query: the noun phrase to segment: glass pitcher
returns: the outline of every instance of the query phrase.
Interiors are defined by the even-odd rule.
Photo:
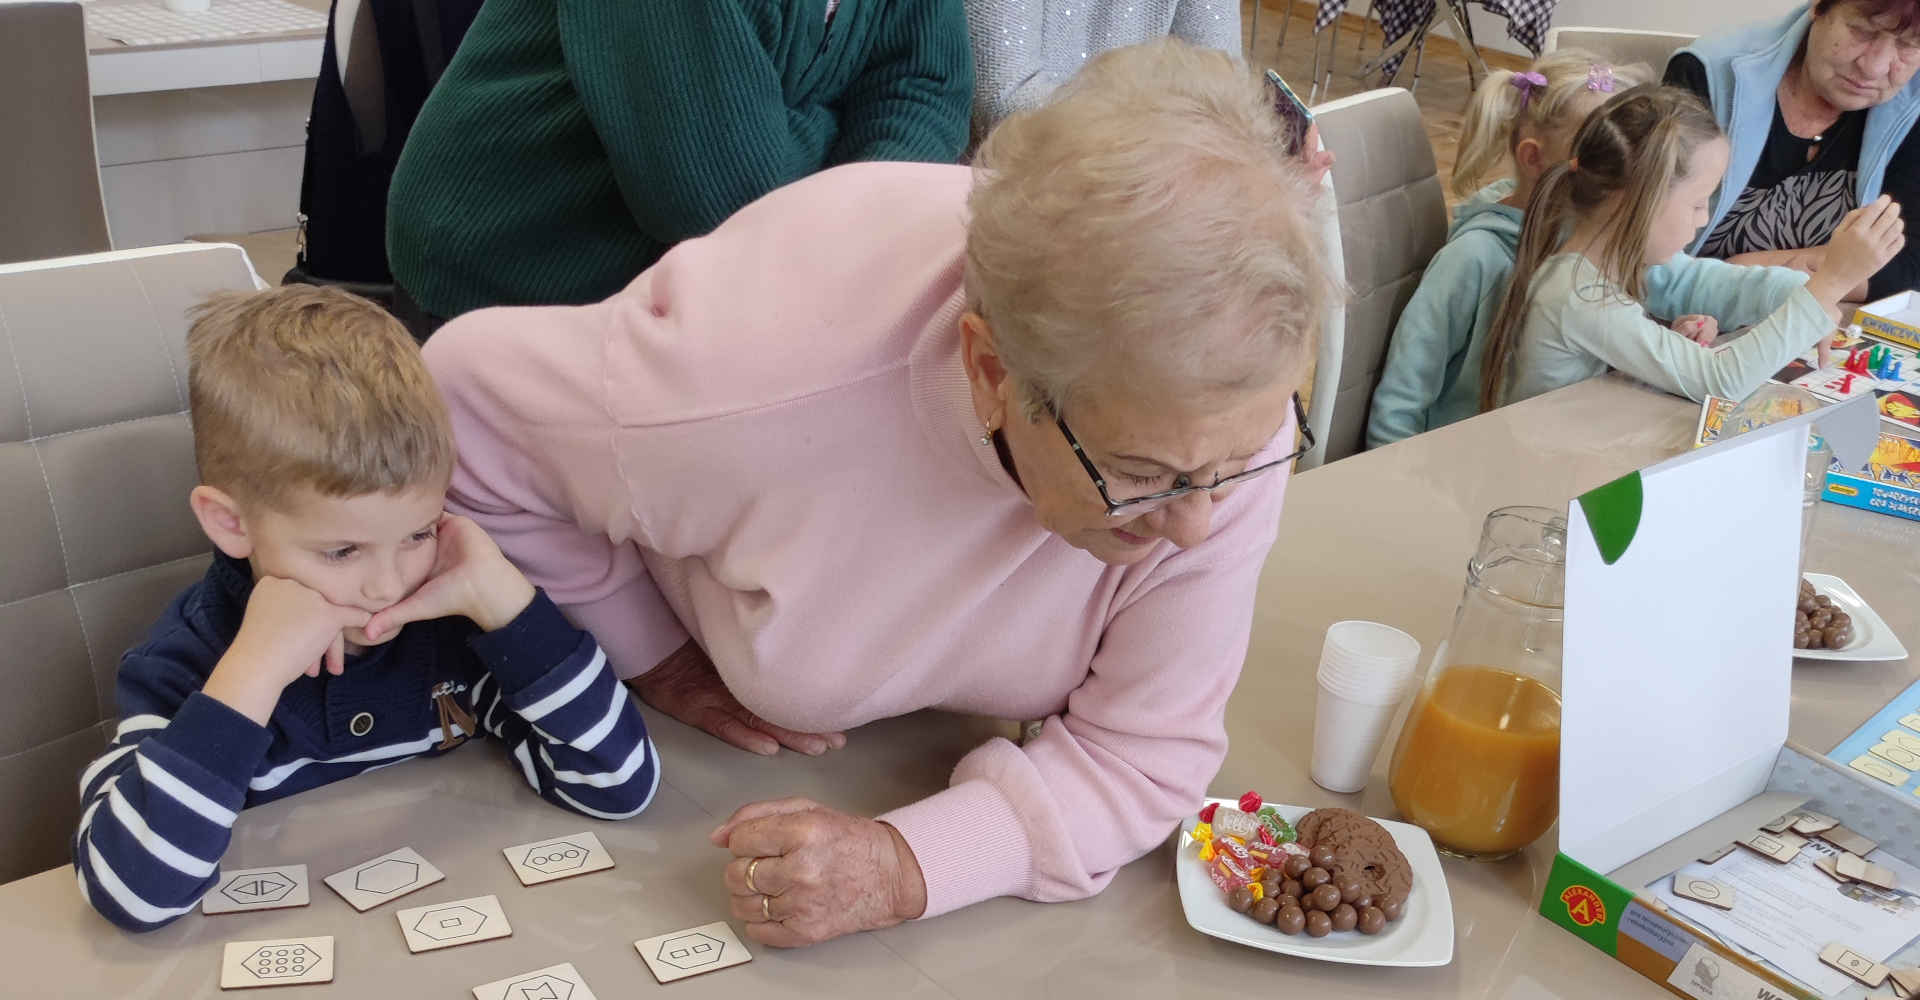
[[[1505,507],[1488,514],[1476,554],[1468,562],[1465,586],[1449,637],[1436,651],[1425,681],[1399,737],[1390,769],[1390,792],[1403,818],[1426,829],[1442,852],[1461,857],[1493,860],[1513,855],[1547,831],[1557,819],[1561,708],[1560,693],[1564,614],[1566,519],[1562,512],[1536,507]]]

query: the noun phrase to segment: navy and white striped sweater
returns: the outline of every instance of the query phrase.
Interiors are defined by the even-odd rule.
[[[660,775],[643,719],[592,637],[572,626],[543,592],[507,627],[484,634],[463,617],[412,623],[393,640],[348,661],[342,676],[301,677],[286,688],[265,728],[200,691],[238,631],[253,584],[247,564],[218,554],[205,577],[175,599],[144,642],[122,657],[116,690],[122,719],[111,748],[80,775],[83,814],[72,846],[82,894],[102,915],[127,930],[152,930],[191,910],[215,883],[237,811],[413,757],[440,755],[443,732],[433,695],[450,692],[485,734],[498,738],[534,790],[548,801],[593,818],[620,819],[638,814],[651,801]]]

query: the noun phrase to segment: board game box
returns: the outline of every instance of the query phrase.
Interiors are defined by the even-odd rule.
[[[1822,498],[1828,502],[1865,509],[1913,520],[1920,520],[1920,440],[1920,434],[1908,425],[1885,430],[1879,437],[1866,469],[1861,471],[1847,471],[1836,461],[1827,474]],[[1718,440],[1725,430],[1726,417],[1736,408],[1737,402],[1710,396],[1704,404],[1696,433],[1696,447]]]

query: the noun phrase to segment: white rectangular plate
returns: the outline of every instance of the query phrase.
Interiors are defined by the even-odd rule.
[[[396,914],[409,951],[417,953],[479,942],[509,936],[513,931],[495,895],[488,895],[400,910]]]
[[[1909,653],[1887,624],[1851,587],[1838,577],[1825,574],[1803,573],[1804,578],[1812,584],[1817,594],[1828,596],[1838,608],[1851,617],[1855,633],[1854,641],[1843,649],[1794,649],[1793,654],[1796,659],[1839,661],[1885,661],[1905,659]]]
[[[221,870],[219,882],[202,899],[201,907],[204,914],[214,914],[306,906],[310,904],[310,883],[306,865],[298,864],[238,870]]]
[[[410,847],[404,847],[326,877],[324,882],[357,910],[362,912],[443,880],[445,875]]]
[[[1317,940],[1304,934],[1288,936],[1228,907],[1225,896],[1207,875],[1189,835],[1198,817],[1188,816],[1176,837],[1176,873],[1180,897],[1189,924],[1201,933],[1259,949],[1316,960],[1347,964],[1404,967],[1435,967],[1449,964],[1453,956],[1454,930],[1450,893],[1433,844],[1426,831],[1408,824],[1376,819],[1391,835],[1412,866],[1414,882],[1403,917],[1378,936],[1368,937],[1355,932],[1338,932]],[[1312,809],[1271,803],[1282,818],[1294,824]],[[1208,799],[1233,807],[1234,800]]]
[[[614,864],[608,852],[592,832],[581,833],[505,848],[503,854],[523,885],[529,886],[613,868]]]
[[[753,958],[725,920],[661,935],[635,942],[636,949],[661,984],[749,962]]]
[[[598,1000],[579,973],[569,962],[525,973],[476,987],[472,990],[475,1000],[554,1000],[559,997],[568,1000]]]
[[[333,977],[334,939],[331,935],[276,940],[233,942],[226,943],[223,953],[221,980],[221,989],[236,989],[332,982]]]

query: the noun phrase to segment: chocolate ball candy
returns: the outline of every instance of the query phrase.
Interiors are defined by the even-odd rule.
[[[1835,605],[1832,599],[1825,595],[1819,595],[1814,598],[1814,603],[1819,607],[1825,609],[1832,609]]]
[[[1333,929],[1331,919],[1326,912],[1312,911],[1305,914],[1305,930],[1310,937],[1319,938],[1327,936]]]
[[[1794,635],[1794,648],[1803,650],[1811,648],[1811,637],[1810,628],[1806,627],[1802,627],[1797,629]]]
[[[1273,923],[1280,907],[1277,901],[1271,898],[1264,898],[1252,904],[1248,914],[1255,920],[1264,924],[1269,924]]]
[[[1252,908],[1256,901],[1250,888],[1243,886],[1234,889],[1227,896],[1228,905],[1234,912],[1244,914]]]
[[[1351,903],[1357,911],[1363,911],[1375,905],[1375,898],[1372,894],[1364,894],[1360,897]]]
[[[1304,929],[1307,922],[1306,912],[1298,906],[1281,907],[1278,912],[1274,925],[1281,933],[1288,935],[1297,935]]]
[[[1824,633],[1825,648],[1838,650],[1844,648],[1854,640],[1854,630],[1850,626],[1830,626]]]
[[[1829,626],[1832,620],[1832,616],[1830,612],[1824,611],[1819,611],[1809,617],[1809,624],[1811,628],[1819,629],[1823,629]]]
[[[1274,897],[1282,910],[1289,906],[1300,907],[1304,909],[1304,905],[1300,899],[1295,896],[1285,894]]]
[[[1309,859],[1303,855],[1289,854],[1283,868],[1283,873],[1287,879],[1299,879],[1307,870],[1313,866]]]
[[[1830,626],[1843,626],[1851,624],[1851,617],[1844,612],[1836,610],[1832,615],[1829,622]]]
[[[1312,848],[1310,856],[1313,866],[1325,869],[1331,869],[1337,864],[1337,858],[1336,853],[1330,845],[1322,844]]]
[[[1326,869],[1319,867],[1311,867],[1301,876],[1301,883],[1304,888],[1310,891],[1315,890],[1331,881],[1331,875]]]
[[[1390,922],[1399,920],[1404,914],[1405,900],[1398,898],[1390,898],[1382,902],[1377,903],[1385,918]]]
[[[1796,630],[1803,630],[1810,627],[1808,614],[1800,611],[1795,611],[1795,626]]]
[[[1321,912],[1330,912],[1342,904],[1339,890],[1330,884],[1326,884],[1313,891],[1308,901],[1311,908]]]
[[[1307,890],[1298,879],[1290,878],[1283,882],[1277,895],[1300,897],[1305,897]]]
[[[1797,604],[1797,610],[1803,613],[1810,614],[1819,607],[1811,598],[1803,597]]]
[[[1358,914],[1354,907],[1344,903],[1336,907],[1331,914],[1332,926],[1335,931],[1345,932],[1354,930],[1358,921]]]
[[[1353,904],[1365,894],[1364,887],[1358,878],[1352,875],[1343,874],[1335,878],[1332,884],[1338,889],[1343,903]]]
[[[1370,936],[1380,934],[1385,928],[1388,920],[1381,908],[1369,906],[1361,910],[1358,915],[1357,928],[1362,934]]]
[[[1825,648],[1824,637],[1824,630],[1820,629],[1810,629],[1808,633],[1808,649],[1821,649]]]
[[[1275,876],[1271,875],[1260,883],[1263,895],[1267,897],[1277,897],[1284,894],[1281,892],[1282,882]]]

